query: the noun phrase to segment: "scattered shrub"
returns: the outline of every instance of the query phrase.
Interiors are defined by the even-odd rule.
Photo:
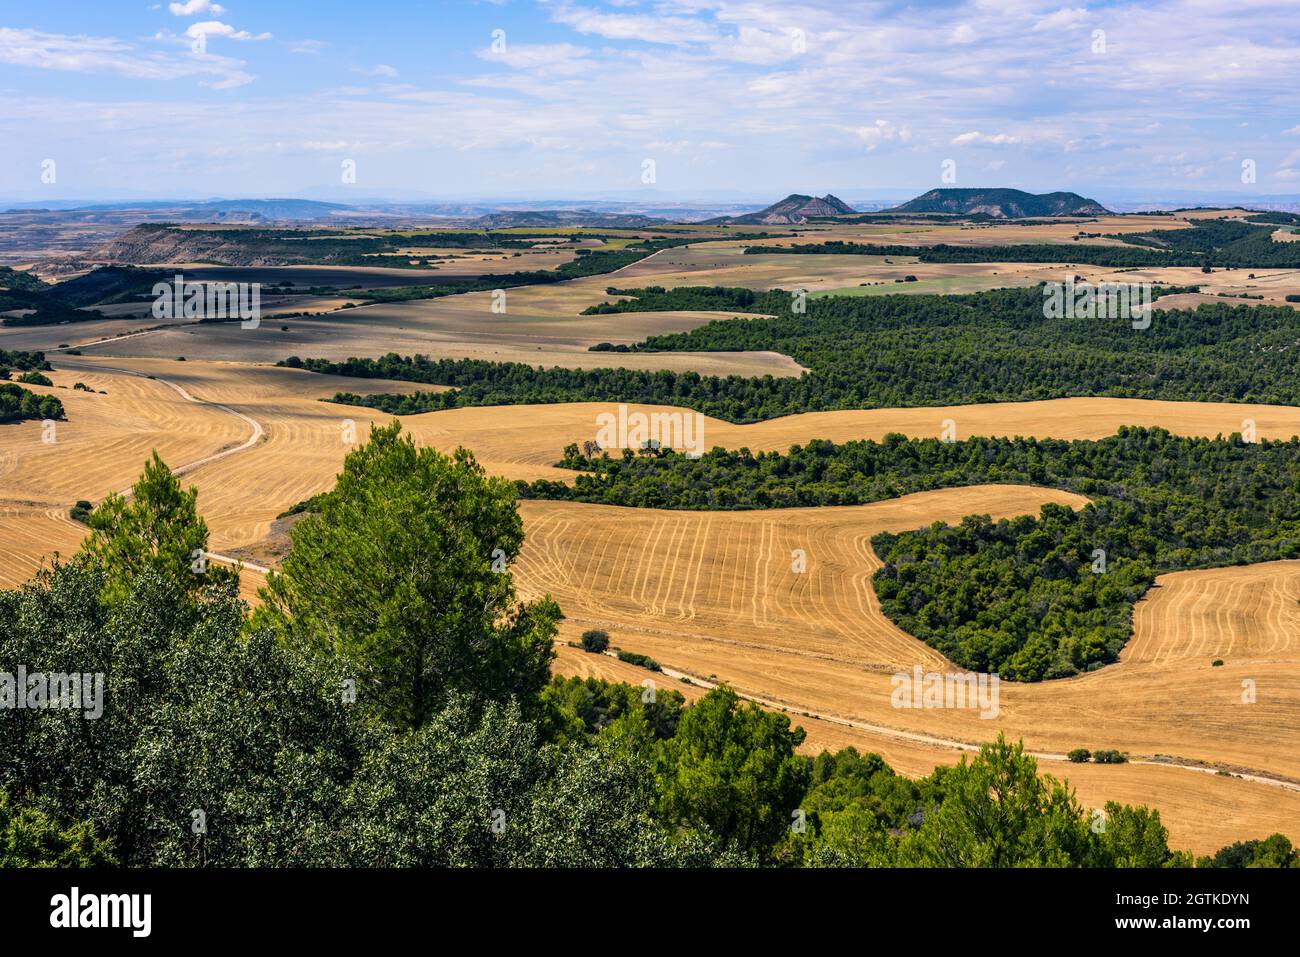
[[[604,630],[592,629],[583,632],[581,636],[581,646],[585,651],[593,653],[603,653],[609,648],[609,636]]]
[[[658,672],[662,670],[660,664],[656,661],[648,656],[637,653],[619,650],[617,656],[619,660],[645,668],[649,670]]]

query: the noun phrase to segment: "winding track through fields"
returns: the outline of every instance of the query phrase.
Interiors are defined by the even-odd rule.
[[[817,711],[800,711],[799,715],[886,737],[976,754],[983,745],[953,738],[931,735],[847,718]],[[1234,772],[1235,777],[1255,783],[1277,787],[1300,793],[1300,783],[1252,772]],[[1217,775],[1220,769],[1167,760],[1133,759],[1128,764],[1158,766]],[[717,688],[720,684],[665,666],[660,665],[662,674],[680,681],[687,681],[706,690]],[[771,710],[788,711],[789,705],[780,701],[737,691],[739,697]],[[1065,753],[1032,750],[1026,749],[1026,753],[1039,760],[1055,762],[1069,762]],[[604,655],[618,660],[616,652],[606,651]]]
[[[259,421],[226,405],[198,398],[192,395],[180,384],[155,374],[148,374],[118,367],[72,362],[61,356],[59,364],[83,371],[105,371],[154,380],[172,389],[180,395],[185,401],[214,408],[238,418],[251,426],[250,436],[241,444],[183,464],[172,469],[173,473],[179,475],[204,465],[244,451],[256,445],[264,435],[264,428]],[[130,487],[118,493],[128,497],[132,491]]]

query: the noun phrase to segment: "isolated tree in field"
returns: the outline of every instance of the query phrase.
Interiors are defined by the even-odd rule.
[[[609,648],[609,637],[607,633],[598,629],[590,629],[581,634],[581,643],[583,650],[593,653],[603,653]]]
[[[105,597],[113,601],[130,591],[130,582],[147,568],[180,585],[184,592],[192,593],[210,583],[237,586],[238,575],[230,569],[208,563],[204,556],[208,540],[208,527],[196,509],[197,488],[185,489],[155,451],[128,499],[115,493],[108,496],[88,517],[92,531],[81,550],[98,561],[106,573]]]
[[[767,853],[791,828],[792,815],[808,788],[811,775],[809,762],[794,752],[806,735],[802,727],[791,729],[788,717],[741,701],[736,693],[724,685],[711,691],[684,712],[675,735],[660,745],[657,767],[660,812],[665,820],[714,837],[719,843],[743,853]]]
[[[526,604],[518,602],[507,566],[522,546],[523,531],[511,482],[486,475],[469,451],[460,448],[450,457],[414,443],[397,424],[372,430],[369,441],[348,455],[335,489],[319,498],[319,510],[294,526],[292,548],[280,571],[269,576],[254,623],[271,625],[290,644],[326,655],[342,655],[357,668],[357,701],[399,727],[419,726],[455,692],[490,701],[518,697],[526,709],[533,707],[548,679],[558,608],[549,598]]]

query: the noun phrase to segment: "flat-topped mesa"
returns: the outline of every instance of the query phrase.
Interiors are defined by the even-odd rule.
[[[955,215],[976,216],[981,215],[998,219],[1010,219],[1034,217],[1065,217],[1106,215],[1111,212],[1095,201],[1071,192],[1057,192],[1038,194],[1007,188],[937,188],[887,211],[894,213],[946,213]]]

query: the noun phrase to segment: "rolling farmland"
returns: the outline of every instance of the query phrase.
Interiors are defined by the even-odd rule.
[[[898,629],[880,614],[870,582],[878,562],[868,543],[871,535],[979,513],[1032,514],[1045,500],[1079,505],[1079,496],[1024,486],[986,486],[940,491],[854,508],[718,513],[655,512],[571,503],[522,502],[527,541],[515,573],[525,594],[554,594],[567,614],[562,639],[583,627],[605,627],[619,646],[650,655],[698,684],[725,680],[744,693],[805,718],[811,751],[850,742],[879,752],[900,768],[919,774],[1001,729],[1020,736],[1089,801],[1131,792],[1159,805],[1178,843],[1204,851],[1300,812],[1300,794],[1282,785],[1300,779],[1293,723],[1300,659],[1295,624],[1296,562],[1166,575],[1137,609],[1134,635],[1119,664],[1067,681],[1002,686],[1001,715],[992,721],[961,711],[900,710],[890,706],[890,673],[903,668],[945,669],[943,658]],[[5,489],[0,577],[10,585],[26,579],[52,551],[72,552],[84,530],[65,516],[71,501],[128,487],[153,447],[197,485],[214,552],[275,564],[277,515],[292,504],[329,487],[348,449],[342,430],[351,419],[359,436],[384,413],[318,401],[338,390],[400,391],[411,384],[325,377],[255,364],[55,355],[55,388],[70,410],[54,445],[41,446],[39,422],[8,427],[1,435]],[[1162,425],[1180,433],[1209,435],[1236,430],[1248,415],[1269,438],[1300,433],[1300,409],[1111,399],[1067,399],[988,406],[816,413],[743,426],[707,420],[705,444],[778,450],[814,438],[879,438],[889,431],[935,436],[943,418],[954,418],[961,434],[1104,437],[1121,424]],[[562,444],[592,435],[596,416],[613,405],[585,403],[555,406],[466,408],[408,417],[404,423],[423,444],[474,449],[489,471],[512,478],[572,478],[554,465]],[[1077,746],[1129,749],[1134,757],[1262,776],[1271,784],[1143,763],[1111,768],[1060,764],[1061,753]],[[624,663],[561,649],[559,670],[635,678],[646,673]],[[1256,680],[1258,701],[1240,704],[1241,681]],[[107,395],[56,389],[78,380]],[[251,597],[260,575],[245,571],[245,595]],[[1222,814],[1224,795],[1237,795],[1234,815]],[[805,571],[791,570],[796,549],[805,553]]]
[[[960,709],[899,709],[891,703],[891,677],[898,671],[954,671],[955,666],[884,617],[873,589],[873,535],[981,515],[1033,515],[1047,501],[1077,507],[1087,501],[1076,494],[1025,485],[985,485],[927,492],[861,506],[736,512],[676,512],[537,500],[520,503],[527,540],[513,573],[524,596],[553,595],[564,612],[555,670],[640,683],[650,671],[568,647],[586,627],[607,630],[616,647],[655,658],[666,670],[652,678],[695,698],[718,681],[806,726],[808,754],[852,744],[919,776],[1005,731],[1037,754],[1044,770],[1070,780],[1086,804],[1117,800],[1158,806],[1176,844],[1202,853],[1239,839],[1294,829],[1300,805],[1300,561],[1166,574],[1135,608],[1134,633],[1115,664],[1067,680],[1003,685],[996,718]],[[59,396],[68,412],[47,443],[39,421],[0,427],[0,584],[18,586],[54,555],[74,552],[86,530],[67,516],[71,504],[128,488],[153,449],[197,488],[215,554],[274,568],[289,545],[285,509],[331,487],[347,452],[390,416],[370,408],[322,402],[337,392],[397,393],[441,388],[385,380],[327,376],[269,365],[291,354],[339,359],[391,351],[586,368],[673,369],[711,375],[800,375],[800,366],[776,352],[590,353],[588,346],[688,330],[728,313],[687,312],[580,315],[613,285],[727,285],[808,289],[813,295],[896,292],[896,279],[916,274],[916,292],[994,288],[1060,279],[1061,267],[1039,264],[922,264],[907,257],[744,255],[745,247],[793,240],[717,241],[663,250],[611,274],[507,290],[508,311],[495,315],[489,291],[339,309],[348,297],[317,297],[318,315],[267,321],[252,331],[231,323],[143,323],[118,306],[111,318],[68,326],[5,329],[5,347],[48,350],[54,386],[30,388]],[[739,425],[704,416],[702,446],[777,452],[817,439],[842,442],[901,434],[1098,439],[1124,426],[1157,426],[1188,436],[1230,435],[1250,425],[1261,439],[1300,436],[1300,407],[1106,398],[1070,398],[1028,402],[816,412]],[[565,444],[596,438],[598,416],[619,410],[615,402],[458,408],[403,417],[403,425],[420,443],[447,452],[466,446],[490,473],[511,479],[572,481],[575,473],[555,466]],[[824,225],[801,233],[798,242],[955,243],[1070,242],[1078,231],[1117,232],[1177,228],[1168,217],[1132,217],[1080,225]],[[1079,267],[1087,278],[1203,285],[1196,302],[1248,291],[1276,304],[1300,289],[1295,270],[1224,271],[1207,278],[1190,268],[1119,270]],[[415,281],[406,270],[259,266],[262,277],[363,274],[376,285]],[[1064,753],[1078,747],[1127,751],[1132,763],[1113,767],[1065,763]],[[499,265],[490,257],[448,261],[461,273]],[[262,574],[245,568],[240,593],[253,602]],[[626,411],[673,414],[681,408],[632,405]],[[285,306],[310,307],[309,297],[289,297]]]

